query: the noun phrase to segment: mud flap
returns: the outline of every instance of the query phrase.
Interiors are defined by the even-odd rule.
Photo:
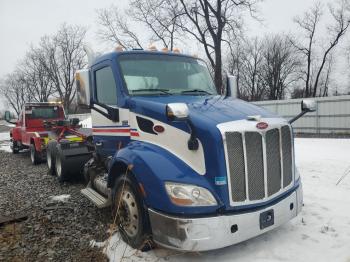
[[[70,180],[73,178],[81,178],[84,165],[92,156],[92,152],[88,148],[84,142],[62,142],[57,145],[57,157],[60,158],[61,172],[61,176],[58,176],[60,181],[65,181]]]

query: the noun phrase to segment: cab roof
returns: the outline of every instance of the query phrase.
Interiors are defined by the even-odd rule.
[[[27,102],[23,105],[28,106],[62,106],[62,103],[60,102]]]
[[[191,58],[196,59],[200,59],[198,58],[193,56],[180,53],[173,52],[169,51],[153,51],[149,50],[135,49],[136,50],[119,51],[115,51],[104,54],[96,58],[93,64],[96,64],[106,60],[111,60],[115,59],[119,56],[131,54],[135,55],[140,54],[146,54],[159,55],[174,56]]]

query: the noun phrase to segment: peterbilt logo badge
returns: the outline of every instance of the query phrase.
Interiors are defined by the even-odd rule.
[[[269,125],[265,122],[260,122],[256,124],[256,127],[259,129],[266,129],[268,126]]]

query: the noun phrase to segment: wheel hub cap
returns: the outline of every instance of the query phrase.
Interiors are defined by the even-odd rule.
[[[138,209],[135,197],[130,191],[126,190],[122,193],[121,200],[121,206],[120,206],[118,214],[120,219],[120,224],[129,237],[133,237],[137,235],[139,224],[139,218]]]

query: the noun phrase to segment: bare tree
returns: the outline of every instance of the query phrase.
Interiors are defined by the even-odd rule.
[[[330,55],[326,63],[326,71],[323,77],[320,82],[319,94],[316,96],[324,97],[329,95],[329,88],[331,80],[331,76],[333,68],[334,62],[334,56],[332,55]]]
[[[315,97],[318,92],[320,78],[327,60],[331,52],[337,45],[348,29],[350,23],[349,4],[347,0],[339,0],[336,7],[330,4],[328,9],[335,23],[327,27],[329,44],[325,47],[321,56],[321,62],[317,62],[317,56],[314,54],[316,49],[316,33],[322,14],[322,7],[320,3],[317,3],[301,17],[295,18],[295,21],[301,29],[305,32],[305,36],[307,40],[307,46],[303,45],[292,40],[293,45],[295,46],[306,59],[307,69],[303,73],[305,77],[305,88],[303,96],[308,97],[310,96]],[[316,76],[311,76],[313,71]]]
[[[100,26],[98,33],[98,37],[103,41],[107,42],[116,43],[121,46],[125,49],[138,48],[143,48],[141,41],[135,32],[131,28],[127,20],[128,20],[125,14],[120,9],[115,6],[110,6],[112,7],[97,10],[98,19],[98,23]]]
[[[22,80],[24,79],[20,72],[15,71],[13,73],[6,75],[4,79],[0,82],[0,92],[6,100],[12,109],[16,112],[17,116],[18,116],[25,102],[30,101],[32,98],[30,92],[28,92],[28,83]]]
[[[241,70],[240,75],[239,93],[241,98],[250,101],[254,101],[263,100],[265,95],[266,91],[263,81],[263,67],[264,57],[263,50],[264,46],[262,41],[257,38],[246,41],[244,51],[242,52],[240,66]]]
[[[173,50],[176,41],[180,41],[179,37],[182,32],[178,25],[179,18],[182,14],[181,6],[178,1],[166,0],[132,0],[128,9],[122,10],[115,6],[98,10],[98,22],[100,26],[100,30],[98,32],[98,36],[105,42],[117,43],[126,49],[139,48],[143,49],[144,44],[131,25],[136,24],[141,25],[149,35],[152,42],[161,42],[163,46],[171,50]],[[128,19],[132,23],[127,23]]]
[[[286,89],[293,83],[298,80],[297,72],[300,66],[300,61],[298,56],[295,51],[295,49],[287,37],[283,35],[276,35],[271,37],[266,37],[264,45],[263,58],[264,56],[263,67],[262,79],[267,90],[267,95],[269,100],[278,100],[284,98]]]
[[[31,47],[30,51],[26,55],[24,59],[19,63],[18,70],[23,77],[23,81],[27,82],[28,86],[28,90],[32,95],[33,101],[40,102],[47,102],[49,98],[55,91],[51,80],[49,74],[44,65],[41,61],[40,57],[44,51],[42,49],[38,48]]]
[[[157,42],[160,41],[164,46],[170,50],[173,50],[175,41],[179,41],[179,36],[181,36],[181,31],[178,25],[178,21],[182,13],[182,7],[178,1],[168,0],[132,0],[130,6],[130,7],[127,11],[135,21],[140,22],[146,26],[151,32],[151,41]]]
[[[203,45],[205,53],[214,71],[214,81],[219,92],[221,92],[223,83],[222,74],[223,65],[222,60],[223,44],[229,42],[230,37],[242,28],[241,12],[247,10],[252,14],[255,12],[254,8],[257,1],[255,0],[223,0],[219,1],[209,0],[179,0],[182,6],[184,15],[182,17],[180,25],[183,31],[193,37]]]
[[[329,45],[326,48],[323,54],[322,61],[318,69],[317,75],[314,83],[312,96],[316,96],[317,92],[318,84],[320,77],[326,63],[328,57],[333,48],[338,44],[340,39],[344,36],[350,24],[350,3],[346,0],[341,0],[338,7],[334,7],[330,5],[329,8],[331,14],[334,20],[335,24],[327,27],[328,31],[330,32],[331,38]]]
[[[310,10],[306,11],[302,17],[296,17],[294,20],[303,31],[307,40],[307,46],[302,46],[297,44],[295,40],[291,40],[292,44],[306,57],[307,63],[307,70],[302,72],[305,76],[305,92],[304,96],[309,97],[311,93],[311,88],[310,84],[311,72],[312,60],[315,37],[316,30],[322,15],[322,9],[321,5],[318,1]]]
[[[66,110],[68,110],[76,94],[75,83],[75,79],[74,75],[77,70],[83,68],[86,64],[85,53],[83,49],[83,42],[85,37],[86,31],[84,28],[78,26],[74,26],[63,24],[57,33],[52,37],[43,37],[40,43],[40,47],[42,51],[40,58],[41,63],[47,72],[53,85],[55,92],[57,92]]]

